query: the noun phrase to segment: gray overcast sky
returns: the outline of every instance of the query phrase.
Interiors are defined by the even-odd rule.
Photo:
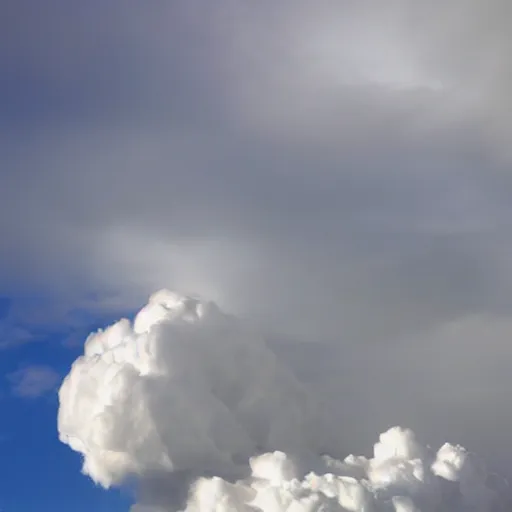
[[[286,338],[328,343],[349,352],[358,370],[381,382],[381,397],[358,395],[360,406],[380,431],[394,403],[397,420],[419,421],[418,408],[426,415],[457,409],[448,419],[430,420],[432,434],[444,420],[447,433],[466,424],[471,411],[482,411],[475,421],[474,440],[489,416],[498,418],[489,431],[501,442],[506,436],[509,378],[501,365],[510,355],[512,205],[510,88],[512,74],[511,3],[497,0],[269,1],[67,1],[3,0],[0,18],[1,111],[0,116],[1,185],[0,190],[0,288],[5,294],[38,293],[48,297],[46,317],[58,322],[70,308],[129,310],[143,302],[148,293],[163,286],[200,294]],[[395,403],[404,378],[416,399]],[[346,368],[347,381],[336,386],[353,382],[354,371]],[[379,418],[379,404],[388,411]]]

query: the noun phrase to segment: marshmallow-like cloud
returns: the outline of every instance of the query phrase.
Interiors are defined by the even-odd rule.
[[[371,459],[349,455],[343,462],[323,457],[325,474],[318,474],[312,471],[302,476],[292,461],[282,452],[269,453],[250,459],[251,478],[232,484],[217,477],[200,479],[193,488],[186,508],[186,512],[227,511],[315,511],[386,512],[483,511],[500,510],[505,504],[500,495],[499,486],[490,484],[488,475],[463,447],[446,443],[437,452],[419,445],[412,431],[395,426],[381,435],[378,443],[374,447],[374,455]]]
[[[400,512],[469,511],[488,512],[498,510],[505,482],[493,480],[482,465],[464,448],[446,443],[437,453],[419,444],[411,430],[395,427],[380,436],[372,458],[350,456],[342,460],[319,455],[326,452],[340,458],[341,448],[332,432],[344,428],[337,423],[330,433],[325,427],[321,399],[299,382],[260,336],[234,317],[225,314],[213,303],[163,290],[153,295],[132,322],[125,319],[88,337],[82,357],[78,358],[61,386],[58,424],[60,439],[84,457],[83,472],[105,488],[137,481],[140,502],[132,509],[137,512],[276,511],[393,511]]]
[[[84,455],[84,472],[105,487],[121,483],[132,475],[145,475],[155,472],[193,471],[198,472],[221,470],[230,473],[237,470],[237,465],[258,451],[282,449],[295,453],[322,448],[316,442],[321,438],[311,423],[317,416],[306,392],[289,372],[283,368],[265,342],[234,319],[220,312],[214,304],[162,291],[152,296],[148,304],[137,315],[132,326],[127,319],[90,336],[85,345],[85,353],[74,364],[60,391],[59,431],[61,440]]]

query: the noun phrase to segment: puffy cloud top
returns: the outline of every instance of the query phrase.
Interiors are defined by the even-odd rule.
[[[126,318],[104,330],[91,335],[86,341],[84,355],[75,362],[60,391],[59,431],[61,440],[84,455],[84,472],[105,487],[120,483],[130,475],[142,475],[154,471],[205,471],[216,469],[235,471],[238,464],[258,451],[279,448],[296,452],[320,448],[315,439],[318,430],[311,427],[316,415],[306,392],[287,369],[280,366],[274,354],[260,337],[252,333],[233,318],[221,313],[215,305],[192,297],[181,297],[166,290],[153,295],[131,324]]]
[[[395,427],[380,435],[371,458],[351,455],[342,460],[320,455],[326,449],[339,452],[323,425],[323,418],[309,393],[277,358],[264,340],[233,317],[222,313],[215,304],[163,290],[153,295],[131,323],[125,319],[88,337],[83,354],[75,363],[60,389],[59,439],[84,456],[83,471],[103,487],[121,485],[135,477],[142,500],[132,509],[136,512],[290,511],[415,512],[461,511],[488,512],[503,509],[502,485],[491,484],[491,476],[475,457],[460,446],[445,443],[437,452],[419,444],[412,430]],[[343,427],[335,424],[331,431]]]
[[[379,442],[374,446],[374,458],[349,456],[343,462],[324,457],[325,474],[309,473],[301,477],[290,459],[282,452],[268,453],[251,459],[252,476],[246,480],[231,484],[217,477],[199,480],[192,491],[186,512],[225,511],[290,511],[299,512],[314,511],[389,512],[480,511],[501,510],[505,503],[499,501],[499,494],[486,485],[487,474],[472,461],[464,448],[446,443],[437,453],[418,444],[411,430],[394,427],[381,435]]]

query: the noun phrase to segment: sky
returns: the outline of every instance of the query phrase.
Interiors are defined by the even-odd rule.
[[[81,473],[81,457],[59,441],[57,416],[65,405],[56,393],[82,351],[89,332],[135,314],[155,291],[165,288],[211,301],[265,336],[279,360],[331,413],[330,421],[341,426],[336,456],[368,452],[381,433],[396,425],[412,429],[426,444],[461,443],[503,473],[510,472],[509,338],[512,334],[511,123],[508,93],[512,84],[512,46],[507,24],[512,8],[506,0],[362,0],[294,0],[249,2],[192,0],[120,1],[4,0],[0,8],[0,151],[3,160],[0,172],[0,281],[1,458],[7,462],[0,471],[0,510],[128,510],[133,497],[122,485],[106,492]]]

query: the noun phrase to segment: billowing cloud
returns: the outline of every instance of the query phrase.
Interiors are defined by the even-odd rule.
[[[51,367],[43,365],[33,365],[24,367],[19,370],[8,375],[7,378],[11,385],[12,394],[22,398],[38,398],[57,388],[60,378],[57,372]]]
[[[0,287],[6,295],[45,296],[44,306],[33,307],[46,323],[70,323],[70,311],[87,310],[97,316],[136,310],[153,290],[163,286],[208,297],[271,336],[281,364],[294,366],[322,395],[343,425],[344,446],[363,452],[380,432],[395,424],[409,425],[420,437],[442,444],[446,436],[505,464],[511,455],[508,449],[510,379],[503,362],[511,358],[506,340],[510,337],[512,254],[509,154],[510,15],[510,4],[502,0],[394,1],[265,0],[249,5],[228,0],[142,3],[134,0],[90,1],[79,7],[56,0],[6,1],[0,19],[0,61],[8,79],[0,85],[7,106],[0,121],[0,144],[3,166],[0,194],[0,234],[5,251],[0,251]],[[22,307],[23,314],[11,316],[4,332],[15,333],[33,314]],[[318,346],[294,345],[298,341],[316,342]]]
[[[454,512],[504,510],[507,505],[506,499],[499,492],[507,490],[507,482],[498,479],[493,482],[483,466],[463,448],[446,443],[437,451],[419,446],[411,430],[395,427],[380,435],[380,441],[374,446],[373,458],[349,455],[343,462],[324,456],[322,463],[325,474],[319,474],[311,471],[304,475],[283,452],[269,453],[250,459],[251,478],[232,484],[217,477],[201,479],[195,484],[186,508],[186,512],[201,512],[210,510],[257,511],[344,511],[407,512],[447,510]],[[134,511],[152,510],[165,512],[164,508],[140,508],[136,506]]]
[[[140,501],[134,511],[175,511],[186,495],[187,484],[192,484],[186,511],[227,510],[360,510],[433,511],[449,505],[450,510],[490,512],[496,503],[504,505],[506,481],[498,481],[499,488],[490,487],[492,475],[463,448],[445,443],[438,452],[419,446],[411,430],[394,428],[381,435],[372,459],[350,456],[343,462],[319,455],[326,452],[339,457],[343,453],[337,429],[343,429],[343,420],[328,412],[321,393],[311,394],[312,388],[298,381],[266,342],[236,319],[224,314],[212,303],[163,291],[152,296],[148,304],[137,314],[132,325],[127,319],[89,336],[85,345],[84,355],[77,359],[60,389],[59,438],[84,456],[83,472],[105,488],[128,483],[136,478]]]
[[[122,483],[133,474],[143,479],[154,472],[213,472],[236,473],[239,464],[262,449],[285,449],[293,453],[320,452],[327,441],[320,417],[307,393],[260,338],[234,319],[221,313],[214,304],[161,291],[153,296],[148,304],[138,313],[132,326],[126,319],[87,338],[84,355],[75,362],[60,391],[59,430],[61,440],[84,455],[84,472],[105,487]]]

